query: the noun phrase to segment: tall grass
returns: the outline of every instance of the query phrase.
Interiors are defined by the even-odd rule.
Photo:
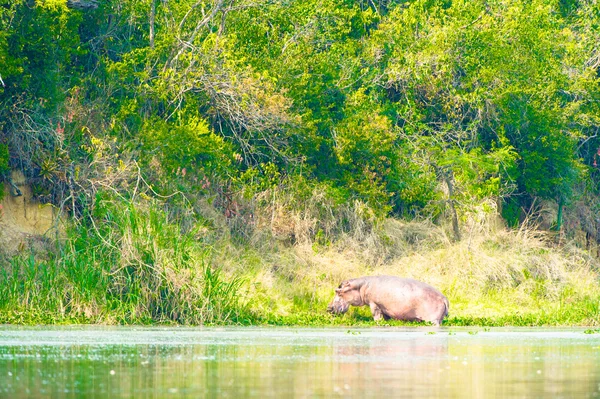
[[[0,272],[0,322],[68,322],[73,321],[99,323],[179,323],[187,324],[228,323],[237,321],[243,313],[239,293],[243,280],[239,277],[228,277],[211,261],[206,249],[194,239],[194,230],[183,234],[176,221],[169,221],[157,204],[143,206],[139,204],[107,201],[99,204],[94,216],[95,223],[71,227],[66,240],[49,259],[40,260],[34,255],[15,257],[11,263]]]
[[[600,325],[600,262],[586,251],[568,243],[558,243],[552,233],[545,233],[524,225],[519,230],[508,229],[490,213],[466,221],[462,241],[454,242],[449,236],[449,229],[429,222],[406,222],[390,218],[370,224],[353,223],[352,228],[337,233],[336,241],[321,243],[318,236],[304,235],[305,239],[292,246],[281,246],[266,252],[255,246],[240,249],[225,245],[219,261],[229,270],[244,270],[252,284],[249,305],[253,313],[273,324],[363,323],[370,318],[368,310],[358,309],[343,317],[329,317],[324,310],[333,295],[333,290],[342,280],[359,276],[388,274],[414,278],[431,284],[441,290],[450,300],[451,316],[448,323],[458,325]],[[275,215],[274,224],[281,226],[300,226],[306,219],[306,212]],[[355,220],[360,219],[361,210],[357,207]],[[270,204],[269,209],[278,209],[277,205]],[[352,212],[351,205],[345,212]]]
[[[147,200],[137,203],[108,197],[97,201],[85,224],[72,226],[57,249],[44,256],[29,254],[15,257],[0,270],[0,323],[164,323],[197,324],[260,323],[298,325],[351,324],[373,324],[368,308],[354,309],[342,318],[326,314],[326,306],[333,296],[333,289],[344,279],[366,275],[391,274],[425,281],[440,289],[450,300],[449,325],[600,325],[600,263],[586,251],[568,243],[559,245],[550,234],[523,227],[518,230],[507,229],[489,217],[478,217],[466,225],[463,240],[456,242],[449,237],[447,228],[428,222],[405,222],[394,219],[377,220],[359,203],[335,205],[319,199],[322,194],[314,190],[308,203],[321,201],[320,207],[313,209],[307,204],[294,204],[284,193],[271,193],[268,201],[257,202],[252,210],[255,225],[244,228],[244,240],[238,240],[234,231],[238,226],[209,204],[197,206],[194,220],[183,220],[164,209],[162,204]]]

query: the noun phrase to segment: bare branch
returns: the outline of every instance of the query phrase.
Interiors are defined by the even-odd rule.
[[[211,21],[212,21],[216,14],[220,11],[223,6],[224,0],[216,0],[215,4],[209,14],[199,21],[193,31],[187,39],[188,40],[183,40],[179,39],[182,46],[177,53],[173,58],[170,63],[172,64],[177,61],[186,49],[192,47],[194,41],[201,30],[204,27]],[[183,26],[183,23],[193,8],[197,7],[201,3],[199,2],[194,5],[190,11],[186,15],[180,24],[180,30]]]

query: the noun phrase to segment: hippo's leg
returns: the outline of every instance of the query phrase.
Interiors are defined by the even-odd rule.
[[[374,319],[376,321],[381,320],[381,319],[386,317],[381,310],[375,303],[371,303],[370,306],[371,311]]]

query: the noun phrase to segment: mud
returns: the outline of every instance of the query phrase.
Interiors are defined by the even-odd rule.
[[[0,204],[0,251],[10,254],[22,251],[32,246],[36,246],[49,238],[55,238],[58,230],[58,212],[53,205],[40,203],[32,198],[32,189],[21,172],[13,171],[11,175],[13,181],[23,195],[15,196],[8,183],[3,183],[4,196]]]

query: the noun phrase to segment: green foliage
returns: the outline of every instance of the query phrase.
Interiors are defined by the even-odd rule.
[[[0,144],[0,176],[6,174],[10,169],[9,164],[10,156],[8,146],[5,144]]]
[[[174,3],[126,2],[104,5],[92,14],[67,9],[62,2],[37,2],[33,9],[11,1],[1,14],[7,46],[0,47],[0,56],[6,65],[5,109],[9,109],[17,90],[27,109],[57,110],[74,84],[85,86],[86,103],[105,101],[94,122],[100,129],[141,147],[141,158],[157,157],[167,175],[195,171],[195,176],[214,175],[226,180],[257,170],[259,179],[302,173],[346,192],[346,201],[361,200],[382,214],[437,215],[447,175],[455,181],[453,199],[461,213],[485,198],[514,196],[520,208],[537,196],[567,203],[572,196],[575,183],[587,178],[584,163],[592,164],[596,156],[599,93],[596,70],[597,5],[537,0],[529,3],[464,1],[436,4],[429,1],[369,3],[338,0],[272,3],[259,7],[243,0],[224,10],[218,4],[187,1]],[[49,155],[46,164],[67,163]],[[274,165],[276,172],[263,173],[264,165]],[[20,114],[8,118],[14,123],[24,116]]]
[[[8,146],[0,143],[0,180],[4,176],[6,176],[10,171],[9,163],[10,159],[10,155],[9,153]],[[0,185],[0,202],[4,198],[5,192],[4,181]],[[0,215],[1,218],[1,212]]]
[[[142,153],[148,162],[153,158],[158,159],[165,171],[170,175],[190,173],[201,179],[205,176],[217,176],[223,179],[231,178],[234,172],[235,154],[231,144],[227,142],[221,137],[212,132],[205,120],[193,119],[185,123],[171,124],[158,120],[148,121],[142,129]]]
[[[6,85],[4,95],[17,97],[28,107],[40,107],[47,110],[53,110],[64,99],[63,84],[69,77],[82,71],[75,61],[85,53],[80,44],[77,30],[82,18],[70,12],[62,2],[39,2],[35,7],[30,7],[24,2],[16,2],[8,27],[4,32],[7,44],[5,55],[9,69],[3,72]]]
[[[551,3],[522,4],[514,3],[505,8],[500,3],[456,2],[449,8],[430,8],[425,21],[423,8],[429,7],[426,2],[416,2],[407,7],[393,10],[394,18],[382,23],[373,44],[382,55],[381,60],[392,88],[390,99],[396,102],[411,139],[417,149],[421,149],[432,164],[453,170],[459,184],[460,194],[468,196],[522,194],[558,199],[571,196],[570,188],[583,173],[575,148],[577,136],[567,125],[569,118],[559,110],[566,103],[562,93],[567,87],[578,83],[579,76],[565,74],[563,61],[571,55],[573,37],[553,12]],[[489,170],[490,161],[495,163],[496,171]]]

